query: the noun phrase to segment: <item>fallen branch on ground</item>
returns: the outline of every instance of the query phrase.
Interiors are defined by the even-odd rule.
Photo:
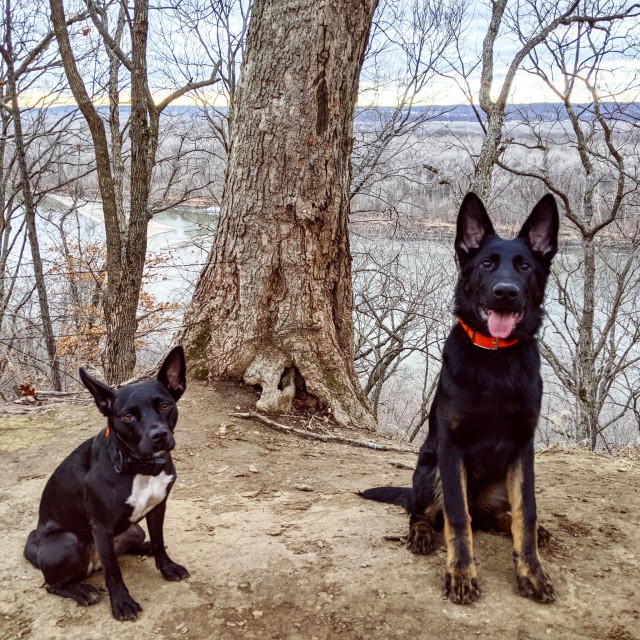
[[[57,397],[64,398],[68,397],[77,396],[84,391],[81,390],[71,391],[65,391],[43,390],[36,390],[36,397]]]
[[[251,412],[253,413],[233,413],[232,416],[247,419],[255,419],[279,431],[290,433],[294,433],[302,437],[319,440],[325,442],[333,442],[377,450],[382,451],[392,451],[404,453],[418,453],[416,448],[397,445],[374,443],[345,437],[340,435],[315,433],[294,427],[281,424],[270,419],[260,414]]]

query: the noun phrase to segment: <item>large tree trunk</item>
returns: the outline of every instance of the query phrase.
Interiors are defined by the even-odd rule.
[[[200,278],[186,322],[183,337],[194,375],[201,378],[240,378],[263,389],[257,408],[269,411],[288,411],[296,391],[306,391],[320,400],[339,422],[372,427],[375,422],[355,374],[352,315],[351,262],[348,231],[350,166],[353,112],[357,96],[358,78],[376,0],[257,0],[254,5],[235,114],[234,128],[218,232],[208,264]]]

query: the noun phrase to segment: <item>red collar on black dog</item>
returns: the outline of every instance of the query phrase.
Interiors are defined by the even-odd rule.
[[[514,345],[519,341],[518,339],[508,340],[500,338],[496,338],[479,333],[470,327],[459,318],[458,319],[459,323],[472,341],[474,345],[485,349],[496,350]]]

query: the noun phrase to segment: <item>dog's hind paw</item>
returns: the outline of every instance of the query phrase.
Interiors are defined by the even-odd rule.
[[[189,571],[185,567],[173,562],[169,563],[159,568],[164,578],[169,581],[179,581],[184,579],[190,577]]]
[[[447,570],[444,580],[443,589],[443,597],[448,598],[454,603],[459,604],[470,604],[477,600],[480,596],[480,591],[474,569],[468,567],[463,570],[461,569]]]
[[[47,591],[56,595],[74,600],[79,606],[89,606],[98,602],[101,598],[101,591],[97,588],[91,585],[80,583],[75,584],[67,584],[61,587],[51,587],[47,586]]]
[[[546,546],[552,538],[552,534],[545,528],[541,524],[537,528],[537,544],[538,548],[542,548]]]
[[[421,555],[428,555],[433,549],[435,532],[431,524],[425,519],[415,521],[410,524],[410,528],[406,543],[409,550],[413,553]]]

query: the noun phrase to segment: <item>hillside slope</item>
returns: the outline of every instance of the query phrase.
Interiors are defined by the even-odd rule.
[[[554,536],[542,554],[560,596],[557,603],[547,607],[517,596],[508,537],[477,533],[476,552],[482,591],[480,602],[464,608],[443,600],[439,592],[445,557],[442,546],[432,557],[414,557],[398,540],[407,530],[407,518],[399,508],[361,501],[354,491],[378,484],[409,485],[415,456],[311,441],[276,432],[261,424],[231,417],[236,408],[250,409],[254,399],[248,390],[227,383],[211,388],[192,384],[181,404],[175,459],[179,477],[169,502],[165,538],[172,558],[189,568],[192,578],[182,583],[164,583],[152,560],[125,556],[121,561],[126,585],[144,610],[135,624],[112,620],[107,597],[88,609],[44,592],[41,575],[21,557],[26,533],[36,525],[39,496],[49,474],[75,445],[97,432],[104,422],[93,405],[63,405],[27,416],[0,415],[0,534],[3,544],[0,559],[0,637],[41,639],[158,638],[354,639],[431,638],[640,640],[640,596],[637,591],[640,562],[640,464],[628,459],[610,459],[581,452],[550,451],[537,456],[539,518]],[[90,581],[103,586],[103,575],[97,572]]]

